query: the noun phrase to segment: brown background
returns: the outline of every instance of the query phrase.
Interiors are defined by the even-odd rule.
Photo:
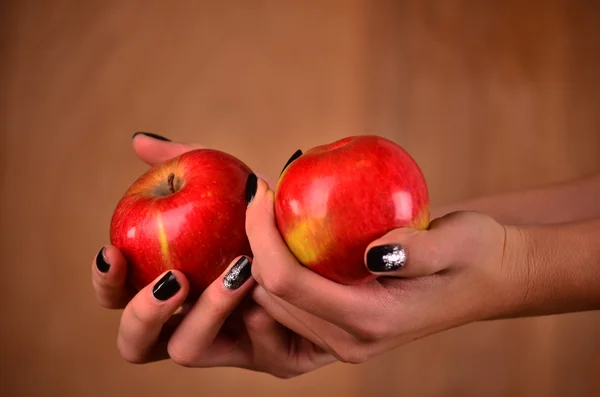
[[[421,340],[361,365],[335,365],[288,382],[235,369],[185,370],[169,362],[138,367],[122,361],[114,345],[119,313],[101,309],[95,302],[90,281],[90,261],[107,238],[108,220],[121,193],[145,168],[130,151],[130,135],[137,130],[155,131],[177,140],[202,143],[235,154],[260,171],[275,175],[293,152],[349,135],[367,133],[391,137],[411,151],[428,177],[433,205],[485,193],[498,192],[581,175],[600,169],[600,6],[591,1],[366,1],[192,1],[166,2],[3,1],[1,12],[1,213],[1,391],[6,396],[301,396],[585,396],[600,395],[600,316],[596,313],[471,325]]]

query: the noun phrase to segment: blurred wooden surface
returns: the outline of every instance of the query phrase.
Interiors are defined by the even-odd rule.
[[[359,366],[335,365],[287,382],[236,369],[191,370],[165,363],[143,366],[128,365],[119,358],[114,341],[120,313],[101,309],[94,300],[89,275],[90,262],[107,237],[108,221],[116,202],[128,184],[145,169],[130,150],[130,135],[137,130],[155,131],[180,141],[198,142],[233,153],[261,171],[276,174],[292,152],[352,134],[372,133],[391,137],[413,153],[427,175],[434,205],[479,194],[503,191],[585,174],[600,169],[600,4],[586,1],[506,2],[449,1],[240,1],[120,2],[14,1],[1,4],[2,48],[0,108],[0,202],[2,282],[1,389],[7,396],[247,396],[291,396],[600,396],[600,316],[595,313],[471,325],[418,341]]]

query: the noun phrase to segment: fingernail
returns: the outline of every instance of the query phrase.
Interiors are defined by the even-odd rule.
[[[373,272],[388,272],[400,269],[406,264],[406,252],[400,245],[384,245],[382,246],[377,246],[370,249],[367,253],[367,258],[366,260],[368,269]]]
[[[251,264],[250,260],[246,257],[241,257],[231,268],[225,276],[223,280],[223,283],[226,288],[233,290],[237,289],[247,281],[251,275]]]
[[[159,300],[164,301],[170,298],[176,294],[180,289],[180,285],[177,280],[173,273],[170,271],[164,275],[155,285],[152,292],[155,298]]]
[[[301,156],[302,156],[303,153],[302,150],[297,150],[291,157],[287,162],[283,168],[280,175],[284,172],[287,167],[295,160]]]
[[[99,271],[103,273],[107,273],[110,269],[110,265],[107,260],[105,254],[105,247],[103,247],[98,253],[96,257],[96,265]]]
[[[257,178],[255,174],[251,173],[248,177],[246,185],[246,191],[245,193],[247,206],[251,203],[255,196],[257,189]]]
[[[167,138],[157,134],[146,132],[137,132],[133,134],[132,139],[134,139],[137,135],[141,134],[149,137],[155,139],[163,141],[171,142],[171,140]]]

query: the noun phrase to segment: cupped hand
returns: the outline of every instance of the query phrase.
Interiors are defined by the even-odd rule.
[[[419,338],[476,321],[509,316],[524,298],[526,278],[520,276],[525,269],[512,265],[513,244],[518,235],[516,229],[505,226],[482,214],[469,212],[453,213],[432,221],[429,230],[397,229],[370,243],[365,253],[365,266],[379,277],[363,285],[349,286],[336,283],[321,276],[300,264],[285,244],[276,226],[273,209],[274,193],[265,182],[259,179],[253,200],[248,207],[246,229],[254,255],[252,274],[259,285],[253,291],[253,297],[273,318],[293,329],[295,325],[290,319],[309,328],[318,339],[318,343],[339,360],[348,363],[360,363],[374,356]]]
[[[252,301],[250,293],[256,285],[250,274],[252,263],[251,258],[239,257],[205,290],[195,303],[185,303],[189,284],[184,274],[175,270],[160,275],[153,283],[136,293],[126,287],[127,267],[126,259],[115,247],[108,245],[100,250],[93,262],[92,269],[92,281],[98,302],[104,307],[112,309],[123,309],[118,332],[117,345],[123,359],[133,363],[147,363],[160,360],[169,359],[180,365],[190,367],[214,367],[223,366],[244,368],[267,373],[284,378],[299,375],[334,362],[334,358],[311,340],[319,341],[309,329],[289,316],[286,320],[297,332],[292,331],[278,322],[261,307]],[[134,137],[133,147],[138,156],[151,166],[200,146],[175,143],[143,134]]]

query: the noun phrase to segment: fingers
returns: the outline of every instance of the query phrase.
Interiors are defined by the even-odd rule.
[[[259,306],[254,306],[243,313],[243,320],[251,343],[254,359],[258,369],[281,378],[289,378],[310,371],[336,361],[333,357],[325,351],[299,335],[292,333],[281,324],[273,319],[265,309]]]
[[[282,303],[286,303],[269,294],[263,287],[258,286],[252,290],[252,294],[253,300],[267,312],[272,318],[297,334],[309,340],[316,345],[324,349],[327,349],[327,344],[315,333],[310,321],[306,321],[308,318],[299,318],[296,316],[291,314]],[[304,312],[308,316],[312,316],[309,314]]]
[[[106,246],[99,251],[93,261],[92,266],[92,282],[98,302],[104,307],[112,309],[122,309],[133,296],[133,292],[126,287],[126,261],[119,250],[112,246]]]
[[[167,357],[163,354],[159,355],[157,342],[164,326],[167,322],[184,302],[189,290],[189,284],[183,273],[173,270],[165,273],[160,276],[151,284],[142,289],[130,302],[126,307],[121,318],[117,345],[124,359],[133,363],[143,363]]]
[[[263,287],[259,286],[253,290],[253,300],[264,309],[272,318],[297,334],[300,335],[326,351],[333,353],[330,348],[328,341],[329,337],[334,337],[339,336],[345,331],[307,312],[301,310],[270,294],[263,288]]]
[[[329,355],[339,360],[343,360],[336,349],[341,345],[349,345],[353,339],[352,335],[339,327],[324,320],[299,309],[280,299],[269,294],[266,290],[259,286],[254,291],[253,296],[256,302],[275,320],[313,343]]]
[[[360,309],[355,303],[360,292],[360,286],[352,289],[324,278],[300,264],[289,250],[276,227],[273,209],[273,192],[269,190],[265,182],[259,178],[256,184],[249,183],[247,187],[247,197],[250,202],[246,216],[246,230],[254,256],[253,269],[253,275],[257,282],[270,293],[303,310],[336,324],[346,324],[349,319],[361,314]]]
[[[429,230],[403,229],[396,229],[369,244],[365,253],[365,263],[370,272],[380,276],[401,277],[419,277],[431,275],[446,270],[453,261],[456,251],[456,247],[461,244],[463,240],[460,235],[459,231],[453,232],[444,226],[445,222],[441,218],[431,223]]]
[[[191,150],[195,149],[204,148],[200,145],[192,145],[175,142],[173,142],[169,139],[159,135],[151,133],[145,133],[139,132],[133,135],[133,148],[138,157],[151,166],[158,164]]]
[[[207,148],[198,144],[188,144],[173,142],[167,138],[156,134],[150,133],[136,132],[133,137],[133,148],[138,157],[149,165],[153,166],[168,160],[191,150]],[[276,179],[267,176],[261,175],[269,184],[269,186],[275,186]]]
[[[211,351],[211,355],[207,354],[224,323],[234,310],[242,301],[254,284],[251,275],[252,261],[246,257],[239,257],[224,271],[222,275],[209,286],[190,310],[170,339],[168,346],[169,356],[177,363],[184,366],[199,366],[244,365],[247,357],[240,354],[242,349],[223,349],[219,351]]]
[[[288,363],[289,346],[288,342],[289,334],[283,326],[275,321],[264,309],[256,305],[249,308],[243,312],[243,320],[249,339],[256,368],[255,369],[281,377],[285,377],[289,374]]]

